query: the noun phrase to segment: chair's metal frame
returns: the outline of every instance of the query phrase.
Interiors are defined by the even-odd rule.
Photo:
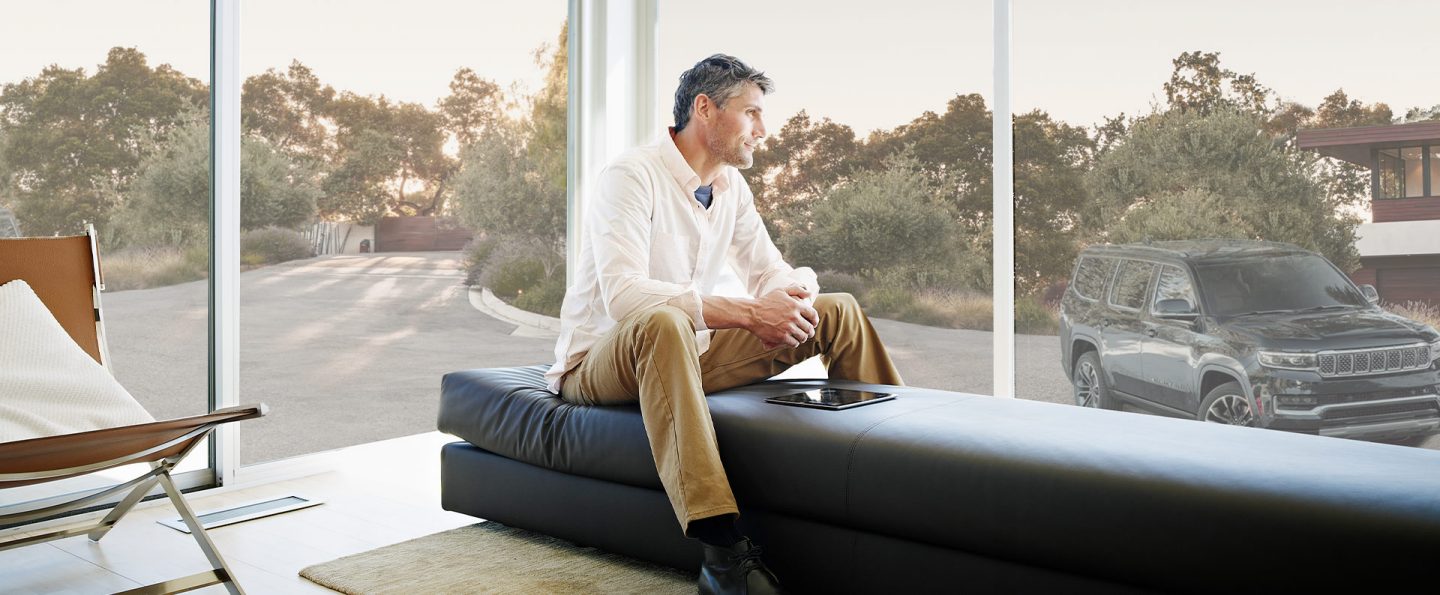
[[[245,593],[171,477],[170,472],[220,424],[260,417],[268,412],[264,404],[228,408],[193,417],[4,443],[0,443],[0,489],[64,479],[131,464],[147,463],[150,470],[124,483],[71,500],[0,515],[0,527],[21,524],[54,517],[98,505],[117,495],[125,494],[108,514],[95,525],[0,541],[0,551],[81,535],[97,543],[158,484],[180,514],[211,566],[207,571],[130,590],[124,593],[178,593],[222,583],[231,594]],[[93,298],[99,353],[94,355],[108,369],[109,357],[100,310],[101,279],[93,227],[86,226],[94,275]],[[10,279],[0,278],[0,284]]]

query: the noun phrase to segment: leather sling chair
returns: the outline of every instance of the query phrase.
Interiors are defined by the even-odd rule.
[[[0,515],[0,527],[8,527],[95,508],[124,493],[112,510],[93,526],[0,541],[0,551],[84,534],[97,542],[158,484],[178,511],[211,565],[211,570],[131,590],[126,593],[176,593],[222,583],[230,593],[243,593],[216,547],[171,478],[170,471],[220,424],[264,416],[268,408],[260,404],[220,409],[204,415],[83,432],[0,443],[0,490],[75,477],[124,465],[146,463],[149,470],[124,483],[68,501]],[[66,330],[91,357],[109,368],[100,306],[100,292],[103,288],[93,226],[84,235],[64,237],[0,239],[0,284],[23,278]]]

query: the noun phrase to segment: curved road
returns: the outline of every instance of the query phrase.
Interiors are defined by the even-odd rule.
[[[511,335],[516,327],[481,313],[470,305],[457,252],[327,256],[257,269],[241,274],[241,402],[267,402],[271,415],[240,427],[242,464],[251,464],[434,430],[442,375],[455,370],[552,362],[553,338]],[[161,288],[110,293],[104,295],[110,347],[117,377],[158,419],[204,412],[206,407],[206,282],[193,282]],[[936,328],[876,318],[874,323],[908,384],[985,395],[992,386],[991,332]],[[1029,399],[1071,403],[1070,387],[1058,364],[1058,345],[1054,336],[1016,336],[1017,393]],[[1431,438],[1428,447],[1440,449],[1440,438]]]

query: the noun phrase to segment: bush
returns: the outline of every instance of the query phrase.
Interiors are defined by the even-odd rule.
[[[562,275],[555,275],[545,279],[536,285],[522,291],[514,301],[514,305],[520,309],[548,316],[556,317],[560,315],[561,306],[566,292],[566,285]]]
[[[1382,304],[1383,308],[1392,313],[1429,325],[1434,328],[1440,329],[1440,307],[1421,301],[1408,301],[1401,304],[1387,303]]]
[[[461,265],[466,274],[465,285],[480,285],[484,268],[494,253],[498,243],[494,238],[475,238],[462,248],[462,258]]]
[[[977,330],[992,330],[993,322],[992,295],[970,291],[926,290],[916,294],[916,301],[929,309],[944,313],[946,325],[951,328]]]
[[[167,246],[124,249],[102,255],[101,263],[107,292],[111,292],[167,286],[206,278],[208,274],[209,257],[207,248],[200,246],[186,248]]]
[[[1022,334],[1057,335],[1059,327],[1058,311],[1044,304],[1039,296],[1032,295],[1017,299],[1015,305],[1015,332]]]
[[[518,254],[504,250],[505,254],[493,254],[481,273],[480,284],[488,288],[497,296],[508,301],[515,299],[525,290],[536,286],[546,279],[544,264],[539,259]]]
[[[817,273],[818,281],[821,291],[827,293],[848,293],[860,300],[867,290],[867,281],[859,275],[833,271],[822,271]]]
[[[313,256],[313,250],[310,241],[297,231],[272,227],[268,227],[244,232],[241,238],[241,260],[243,264],[254,265],[274,264]]]

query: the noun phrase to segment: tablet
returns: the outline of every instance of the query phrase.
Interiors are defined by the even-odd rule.
[[[766,402],[795,406],[834,410],[846,409],[895,399],[896,395],[889,393],[881,393],[846,389],[830,388],[822,388],[781,396],[767,398]]]

